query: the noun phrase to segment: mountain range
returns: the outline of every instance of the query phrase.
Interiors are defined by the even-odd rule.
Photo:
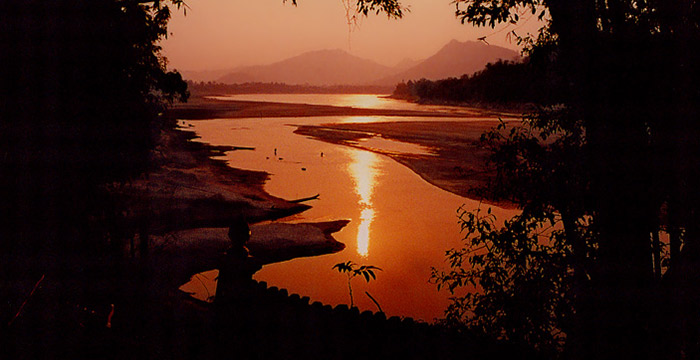
[[[338,49],[312,51],[271,64],[241,67],[226,71],[182,71],[184,77],[189,80],[198,81],[215,81],[228,84],[255,82],[317,85],[393,85],[401,81],[416,80],[423,78],[434,80],[451,77],[459,77],[465,74],[471,74],[484,68],[487,63],[497,61],[498,59],[509,60],[517,59],[518,55],[515,51],[505,48],[473,41],[461,42],[452,40],[433,55],[422,61],[405,59],[394,66],[385,66],[370,60],[358,57]]]
[[[471,74],[484,68],[487,63],[494,62],[500,59],[505,60],[513,60],[518,58],[518,54],[515,51],[505,48],[473,41],[461,42],[452,40],[433,55],[419,63],[403,71],[388,76],[378,80],[379,84],[385,85],[395,84],[402,81],[415,80],[423,78],[431,80],[435,80],[453,77],[459,77],[465,74]]]
[[[338,49],[333,50],[322,50],[309,52],[278,62],[268,65],[246,67],[220,77],[218,81],[223,83],[264,82],[279,82],[289,84],[329,85],[339,85],[343,84],[354,85],[368,84],[389,72],[390,68],[370,60],[360,58]]]

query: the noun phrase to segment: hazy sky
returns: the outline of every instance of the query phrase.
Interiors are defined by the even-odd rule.
[[[169,60],[169,67],[182,70],[214,70],[231,68],[242,65],[269,64],[307,51],[339,48],[361,57],[373,60],[386,65],[393,65],[405,58],[420,59],[430,56],[450,40],[455,39],[460,41],[473,40],[488,35],[487,42],[518,50],[517,44],[506,41],[506,34],[516,26],[489,28],[475,28],[470,25],[462,25],[454,14],[454,5],[448,0],[420,0],[402,1],[410,10],[403,19],[390,20],[384,15],[372,15],[361,20],[359,27],[352,32],[348,42],[348,30],[342,0],[299,0],[297,6],[277,0],[188,0],[187,16],[181,11],[175,11],[169,26],[170,36],[162,45]],[[534,32],[540,26],[534,17],[517,29],[518,33]]]

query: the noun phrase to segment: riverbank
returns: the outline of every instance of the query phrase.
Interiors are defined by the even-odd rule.
[[[430,267],[444,262],[444,250],[459,246],[460,234],[454,211],[461,207],[471,210],[480,206],[480,196],[464,197],[431,184],[406,165],[367,151],[322,142],[310,136],[292,134],[299,125],[323,126],[328,123],[368,121],[381,122],[359,126],[389,127],[363,129],[389,134],[391,128],[404,125],[397,133],[405,133],[413,127],[412,139],[401,138],[400,140],[419,142],[432,135],[435,141],[424,148],[381,138],[357,141],[360,146],[392,150],[404,153],[425,154],[425,174],[436,176],[434,166],[445,165],[435,153],[435,147],[441,143],[465,144],[466,150],[453,151],[451,155],[458,157],[476,147],[482,131],[496,124],[497,120],[481,120],[484,126],[474,126],[475,118],[438,118],[394,117],[396,121],[416,123],[380,125],[393,119],[386,116],[362,117],[340,116],[327,117],[220,119],[201,121],[182,121],[180,125],[197,132],[205,142],[220,145],[244,145],[256,150],[229,152],[226,156],[231,166],[265,171],[274,174],[264,187],[274,195],[289,198],[298,198],[320,193],[320,200],[308,203],[314,207],[295,218],[299,220],[313,221],[346,218],[352,221],[343,232],[337,234],[337,239],[347,245],[346,250],[337,254],[289,262],[267,267],[256,275],[256,279],[302,294],[327,304],[335,305],[348,302],[346,290],[330,270],[334,264],[350,260],[356,263],[369,263],[385,270],[377,284],[364,288],[379,300],[388,314],[415,317],[428,322],[440,317],[447,304],[447,295],[436,292],[434,287],[426,282]],[[394,101],[377,101],[375,96],[338,96],[260,96],[260,98],[287,102],[304,101],[314,104],[355,104],[365,106],[376,104],[399,110],[406,104]],[[490,203],[499,220],[509,218],[516,210],[507,210]],[[355,302],[362,309],[374,309],[374,305],[364,295]],[[376,134],[350,130],[339,132],[339,136],[358,135],[365,137]],[[444,173],[452,177],[453,166],[444,167]],[[464,177],[481,174],[467,173]],[[409,289],[419,292],[415,296]]]
[[[270,196],[262,187],[269,174],[260,172],[229,168],[224,161],[211,159],[235,148],[226,146],[216,147],[196,141],[195,133],[166,128],[160,134],[150,156],[151,169],[135,180],[105,186],[110,199],[103,202],[108,217],[95,220],[109,229],[109,251],[74,249],[57,251],[35,257],[10,258],[15,262],[2,264],[9,277],[0,284],[2,291],[25,301],[17,309],[4,304],[2,316],[15,315],[0,326],[3,335],[0,345],[9,358],[96,358],[119,359],[162,358],[222,358],[228,353],[216,351],[228,344],[215,326],[218,312],[214,307],[186,296],[177,288],[195,273],[219,267],[222,263],[222,253],[232,246],[226,231],[232,220],[242,218],[252,223],[279,218],[307,210],[310,206]],[[347,223],[343,220],[309,224],[262,224],[254,225],[249,247],[264,264],[297,257],[339,252],[345,246],[330,237]],[[48,260],[54,264],[50,272],[27,275],[19,272]],[[251,319],[264,316],[268,308],[249,314]],[[247,329],[239,327],[226,334],[230,338]]]
[[[399,116],[422,117],[443,117],[494,118],[514,118],[513,113],[468,107],[439,111],[423,111],[361,108],[289,103],[250,101],[225,100],[199,96],[191,98],[187,103],[176,104],[169,112],[169,116],[178,119],[197,120],[223,118],[251,118],[329,116]]]
[[[266,222],[299,213],[311,208],[303,200],[286,200],[271,195],[262,188],[269,175],[265,172],[242,170],[229,167],[224,161],[215,159],[227,151],[239,151],[233,146],[214,146],[197,141],[196,133],[174,129],[166,129],[161,131],[151,159],[152,169],[138,179],[109,189],[119,208],[124,209],[123,216],[117,225],[124,234],[139,234],[119,250],[133,261],[146,260],[150,265],[154,287],[172,295],[195,274],[215,269],[221,265],[221,255],[232,245],[228,235],[228,227],[241,219],[254,225],[248,246],[254,256],[262,265],[302,257],[334,253],[346,247],[331,235],[346,226],[348,221],[334,219],[326,222],[285,224]]]
[[[489,151],[480,144],[480,135],[495,126],[494,121],[432,121],[430,122],[399,122],[332,124],[317,126],[299,126],[295,133],[331,143],[349,146],[385,155],[407,167],[431,184],[442,189],[467,198],[481,200],[502,207],[512,207],[511,204],[490,201],[481,190],[486,186],[493,175],[487,164]],[[412,154],[396,152],[370,147],[357,140],[376,137],[420,145],[431,150],[432,154]]]
[[[481,134],[494,127],[498,119],[514,124],[519,121],[513,113],[466,107],[460,110],[432,111],[382,110],[300,104],[220,100],[199,97],[187,104],[177,105],[170,115],[180,119],[197,120],[201,119],[232,118],[298,117],[317,116],[380,116],[445,118],[444,121],[405,121],[374,123],[328,124],[317,126],[300,126],[296,132],[301,135],[310,136],[322,141],[359,148],[388,156],[412,170],[428,182],[442,189],[464,197],[483,200],[502,207],[513,207],[510,203],[489,201],[479,189],[484,187],[493,175],[489,170],[487,164],[488,151],[480,143]],[[432,156],[391,152],[362,145],[356,140],[374,136],[420,145],[433,150]]]
[[[533,104],[529,103],[506,103],[484,102],[462,102],[433,99],[425,99],[415,96],[404,96],[392,94],[385,97],[392,99],[399,100],[422,105],[445,106],[468,108],[476,108],[490,111],[496,113],[518,117],[522,114],[530,112],[535,108]]]

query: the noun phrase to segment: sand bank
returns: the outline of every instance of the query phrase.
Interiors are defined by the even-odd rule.
[[[211,159],[228,151],[239,151],[233,146],[212,146],[196,141],[195,133],[176,130],[167,130],[162,133],[153,156],[154,168],[148,174],[127,185],[112,189],[130,211],[125,217],[124,228],[140,234],[145,226],[160,254],[154,272],[171,289],[175,289],[195,273],[215,268],[222,252],[230,245],[225,230],[234,218],[243,217],[252,223],[280,218],[309,209],[308,205],[274,197],[264,191],[263,186],[269,175],[263,172],[243,170],[228,167],[224,161]],[[446,117],[444,121],[393,122],[354,124],[334,124],[298,127],[297,133],[333,143],[355,147],[387,155],[409,168],[431,184],[461,196],[477,199],[483,198],[476,189],[486,184],[491,176],[486,167],[487,150],[478,143],[481,134],[494,126],[497,116],[477,109],[465,109],[459,116],[466,118],[488,118],[492,120],[456,121],[453,113],[360,109],[342,107],[239,101],[223,101],[199,98],[188,104],[177,105],[169,115],[177,119],[232,118],[298,116],[346,116],[361,115]],[[250,251],[268,263],[341,251],[344,246],[333,239],[331,234],[344,226],[347,222],[337,221],[323,224],[269,224],[254,226]],[[388,152],[363,146],[357,139],[373,136],[416,144],[429,148],[434,154],[412,154]]]
[[[419,111],[385,110],[298,104],[240,101],[226,101],[199,97],[186,104],[177,105],[171,115],[179,119],[248,118],[318,116],[382,116],[443,117],[445,121],[425,121],[368,123],[358,124],[328,124],[320,126],[300,126],[296,133],[332,143],[350,146],[386,155],[406,166],[430,183],[445,190],[461,196],[483,200],[503,207],[513,207],[504,202],[496,203],[485,198],[478,189],[486,185],[493,174],[487,167],[488,150],[484,149],[479,142],[481,134],[495,126],[499,118],[510,123],[518,123],[518,118],[513,113],[466,107],[462,110],[445,112],[435,111]],[[396,153],[366,147],[357,142],[357,139],[378,136],[389,139],[421,145],[433,149],[434,156]],[[481,119],[472,121],[462,121],[467,119]]]
[[[125,217],[126,227],[148,224],[148,232],[152,234],[160,234],[183,229],[206,227],[227,227],[233,219],[243,217],[251,223],[283,217],[309,209],[307,205],[290,202],[267,194],[263,189],[263,184],[268,177],[267,173],[229,168],[222,160],[212,160],[211,156],[221,155],[223,151],[230,151],[233,147],[213,147],[202,143],[191,141],[196,137],[194,133],[175,130],[167,130],[162,132],[153,157],[153,169],[140,178],[112,190],[130,211]]]
[[[195,97],[183,104],[176,104],[169,112],[170,116],[179,119],[195,120],[221,118],[250,118],[328,116],[401,116],[424,117],[465,117],[494,118],[503,117],[512,118],[514,114],[510,113],[467,107],[442,111],[423,111],[401,110],[359,108],[318,105],[249,101],[227,100],[221,100],[205,97]]]
[[[331,124],[319,126],[301,126],[294,132],[303,135],[310,136],[323,141],[350,146],[386,155],[409,168],[428,182],[445,190],[461,196],[493,203],[484,197],[479,188],[485,187],[493,174],[487,166],[489,152],[480,143],[480,135],[497,125],[492,121],[475,121],[471,122],[459,121],[432,121],[428,122],[395,122],[373,123]],[[387,139],[416,144],[430,149],[434,154],[414,154],[398,153],[369,147],[356,140],[376,136]],[[497,205],[509,207],[509,204],[498,203]]]
[[[143,250],[148,249],[152,276],[159,287],[169,291],[176,289],[196,273],[217,268],[222,260],[221,254],[231,245],[227,235],[228,227],[235,219],[243,218],[251,224],[281,218],[310,209],[308,205],[271,196],[262,189],[268,173],[229,168],[223,161],[210,158],[226,151],[235,151],[233,147],[215,147],[199,142],[191,141],[196,137],[194,133],[176,130],[164,130],[153,154],[153,169],[139,179],[110,189],[114,197],[126,211],[119,225],[125,233],[138,233],[138,241],[125,244],[124,253],[140,257]],[[322,223],[286,224],[271,223],[254,226],[250,244],[251,252],[263,263],[279,262],[298,257],[319,255],[341,251],[345,246],[332,238],[331,234],[340,230],[348,223],[345,219]],[[144,248],[140,239],[146,234],[150,240]]]

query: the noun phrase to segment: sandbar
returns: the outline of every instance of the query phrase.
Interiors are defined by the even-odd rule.
[[[382,109],[360,108],[351,107],[273,102],[229,100],[216,99],[208,96],[199,96],[189,99],[187,103],[177,103],[169,111],[170,116],[177,119],[197,120],[223,118],[252,118],[285,117],[334,116],[401,116],[424,117],[441,117],[498,118],[512,118],[516,115],[511,112],[471,107],[452,108],[444,111],[427,110],[425,111]]]
[[[176,105],[171,115],[179,119],[195,120],[221,118],[248,118],[326,116],[397,116],[396,122],[327,124],[316,126],[299,126],[295,132],[301,135],[310,136],[322,141],[368,150],[388,156],[412,170],[428,182],[440,188],[458,195],[504,207],[513,207],[513,205],[502,201],[496,202],[486,196],[482,189],[494,175],[488,164],[488,151],[480,141],[481,135],[498,124],[499,119],[511,124],[519,123],[519,119],[514,113],[467,107],[462,110],[440,111],[419,111],[368,109],[300,104],[220,100],[204,97],[199,97],[187,104]],[[431,149],[434,154],[413,154],[385,151],[364,146],[356,140],[373,136],[420,145]],[[397,121],[404,116],[433,118],[425,121]],[[439,121],[434,118],[445,118]]]

